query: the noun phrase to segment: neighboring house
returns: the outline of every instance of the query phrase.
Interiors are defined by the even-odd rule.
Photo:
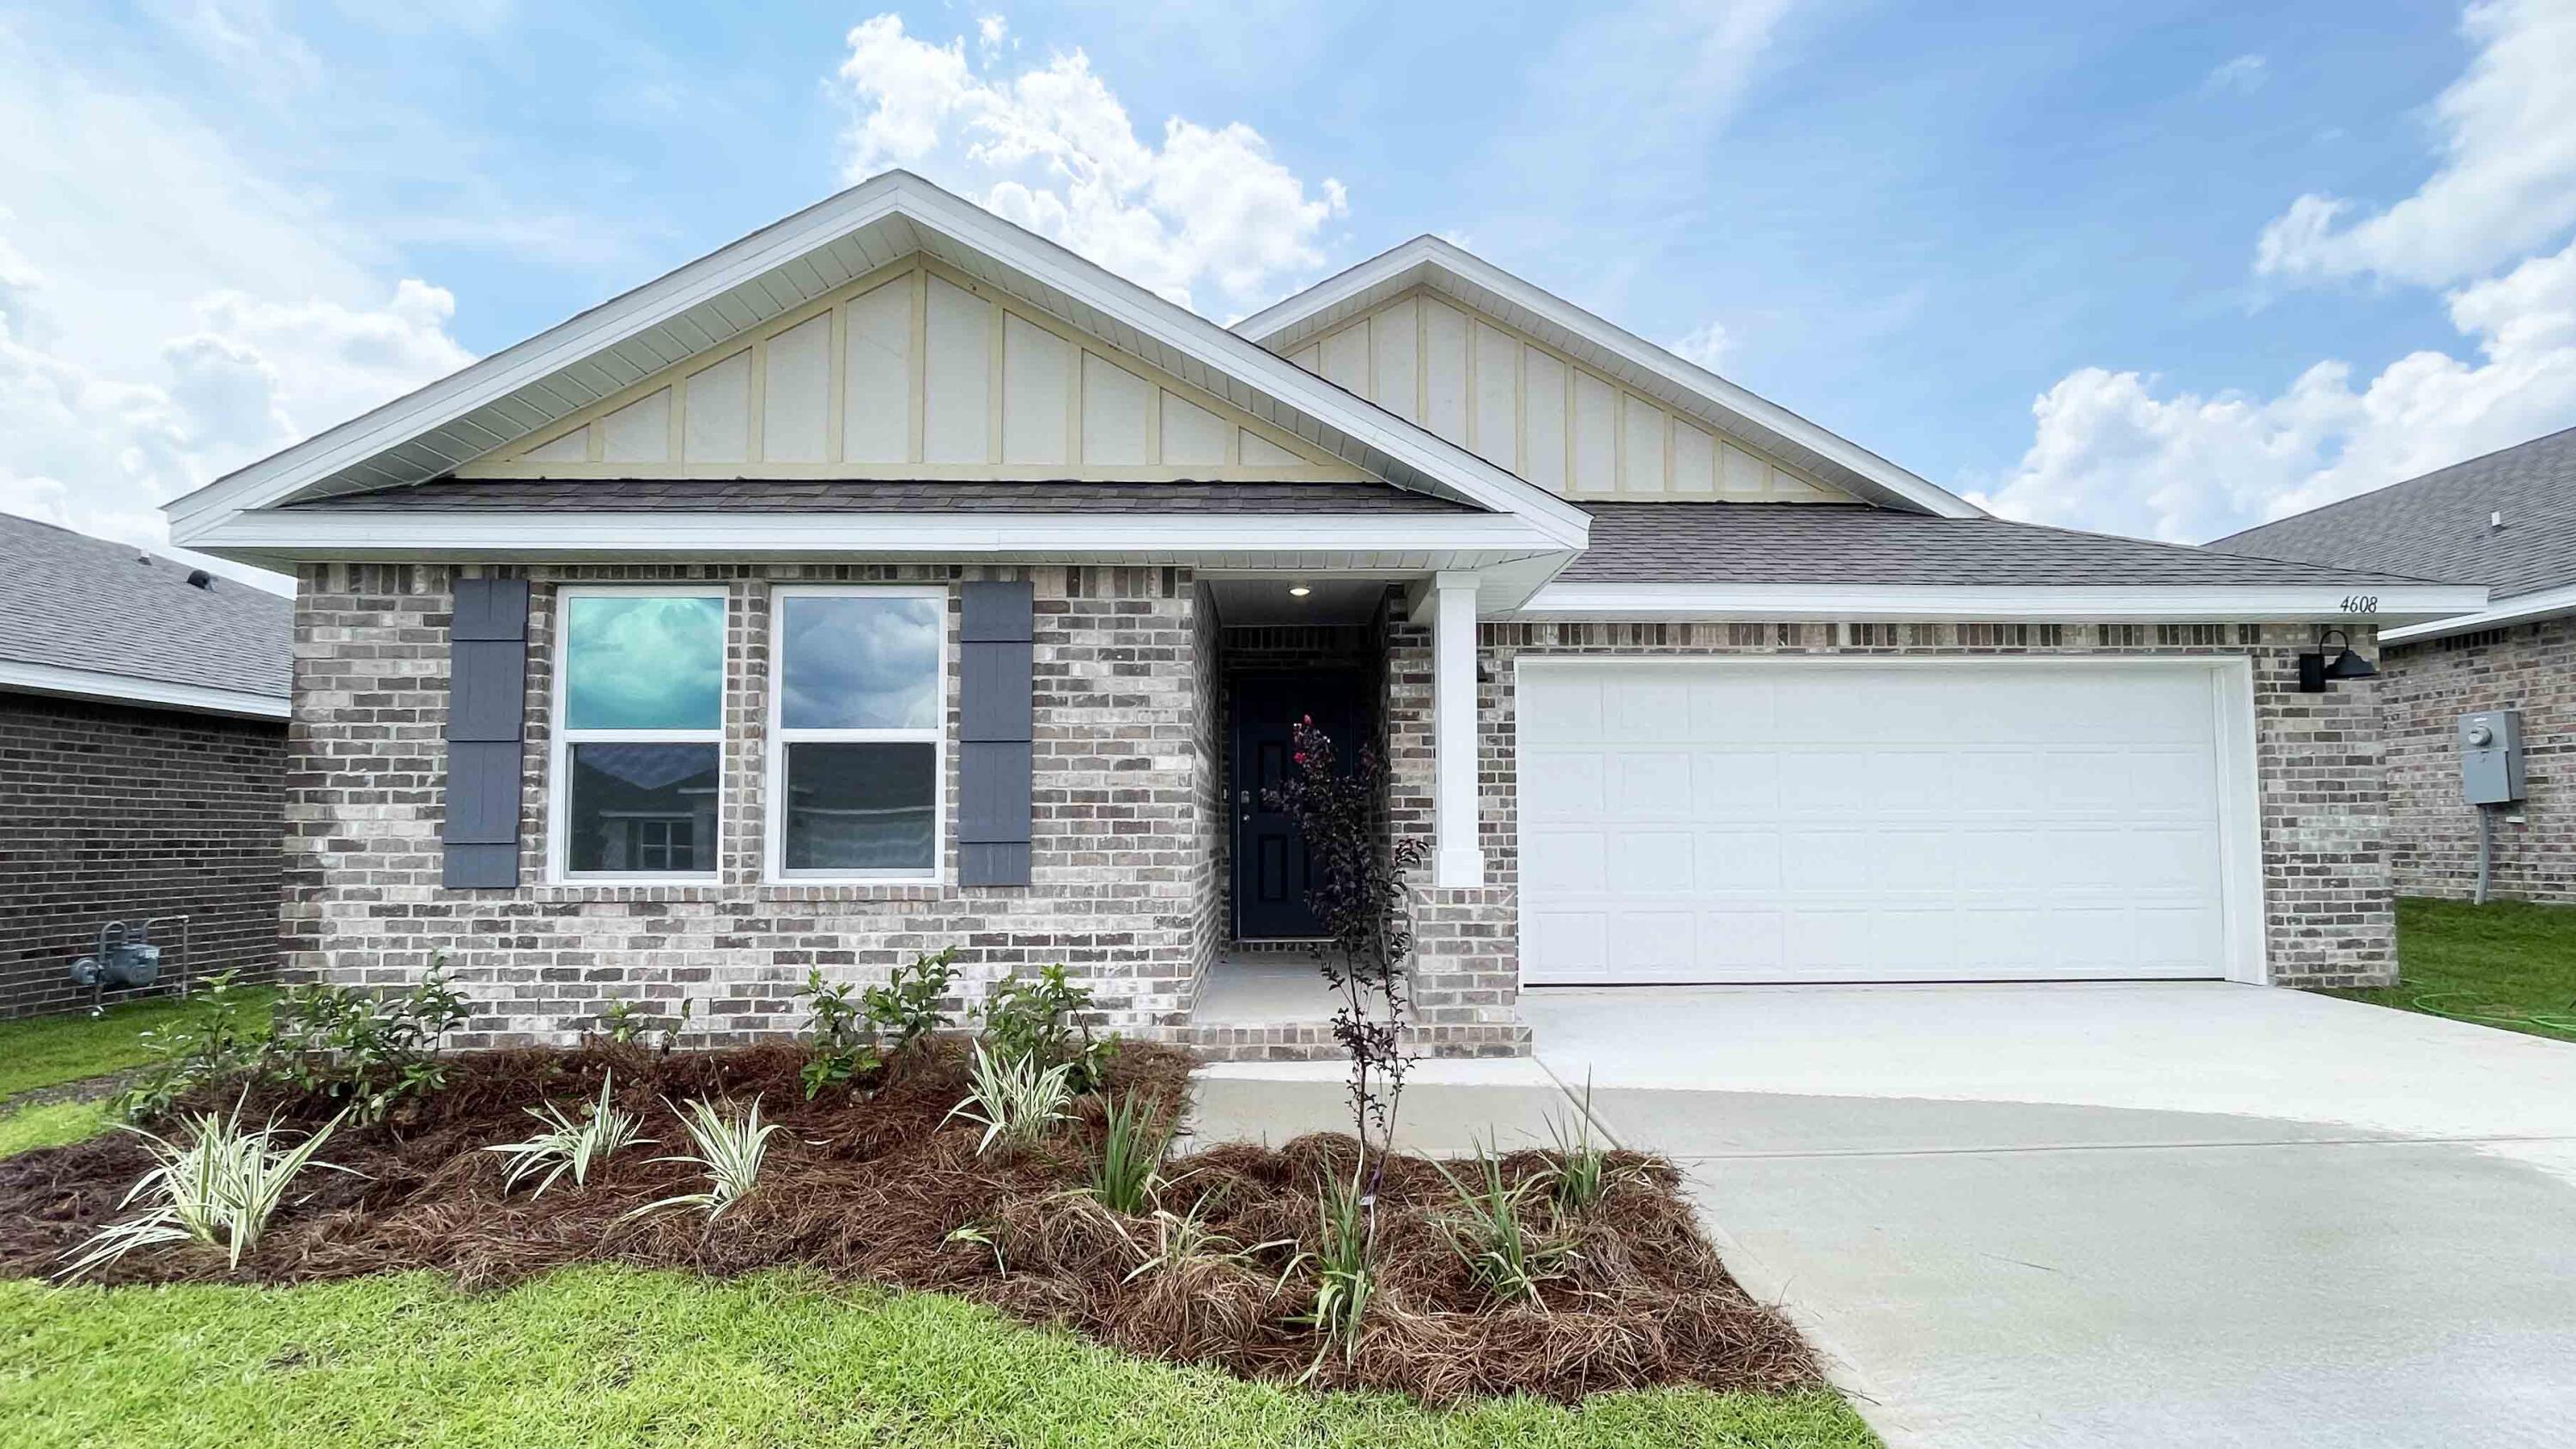
[[[2209,547],[2234,553],[2390,571],[2484,585],[2489,604],[2446,619],[2384,630],[2378,687],[2388,752],[2392,864],[2400,893],[2460,897],[2474,893],[2478,868],[2479,808],[2465,803],[2461,787],[2459,717],[2470,711],[2510,709],[2521,712],[2528,798],[2519,806],[2492,810],[2493,888],[2504,896],[2541,901],[2576,902],[2576,650],[2576,428],[2218,540]]]
[[[2483,590],[2003,523],[1897,466],[1440,241],[1411,242],[1227,330],[915,178],[889,172],[171,506],[182,543],[300,574],[288,929],[294,966],[346,981],[401,981],[442,950],[486,1012],[472,1041],[564,1036],[616,998],[689,999],[717,1033],[792,1030],[807,970],[859,973],[951,945],[977,982],[1062,960],[1095,988],[1112,1025],[1236,1055],[1330,1050],[1321,998],[1249,990],[1307,972],[1262,953],[1307,936],[1298,841],[1260,802],[1299,715],[1387,751],[1393,828],[1426,838],[1413,983],[1427,1047],[1447,1054],[1525,1051],[1524,987],[1610,983],[2204,977],[2299,984],[2390,980],[2392,926],[2375,702],[2364,689],[2297,694],[2295,658],[2325,624],[2428,620],[2481,604]]]
[[[278,955],[292,601],[169,558],[17,517],[0,515],[0,1016],[59,1009],[91,1000],[67,975],[74,959],[94,952],[103,924],[186,913],[187,960],[169,950],[164,969],[269,971]],[[153,940],[175,948],[183,939],[178,921],[155,927]]]

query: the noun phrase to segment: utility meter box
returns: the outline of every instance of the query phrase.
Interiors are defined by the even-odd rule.
[[[2464,802],[2474,805],[2502,804],[2525,799],[2525,766],[2522,733],[2518,710],[2493,710],[2462,714],[2458,726]]]

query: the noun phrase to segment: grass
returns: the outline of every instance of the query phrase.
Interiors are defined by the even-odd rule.
[[[62,1102],[30,1106],[12,1111],[0,1110],[0,1158],[44,1147],[62,1146],[85,1139],[109,1127],[108,1109],[103,1101]]]
[[[2563,1041],[2576,1041],[2576,908],[2505,901],[2476,905],[2461,901],[2403,897],[2397,902],[2399,986],[2334,990],[2328,994],[2379,1005],[2449,1017]]]
[[[112,1006],[104,1017],[93,1020],[84,1012],[0,1022],[0,1102],[19,1093],[109,1074],[140,1065],[146,1060],[139,1040],[145,1030],[169,1024],[202,1010],[204,1001],[161,997]],[[235,1000],[254,1015],[275,995],[263,989],[236,993]]]
[[[205,1285],[99,1290],[0,1281],[0,1420],[14,1449],[113,1443],[122,1446],[412,1446],[579,1449],[595,1446],[886,1445],[963,1449],[1010,1445],[1409,1446],[1709,1446],[1713,1449],[1871,1449],[1877,1442],[1849,1407],[1831,1394],[1724,1395],[1688,1390],[1600,1396],[1575,1409],[1520,1399],[1439,1412],[1384,1395],[1320,1395],[1133,1359],[939,1295],[897,1295],[780,1273],[720,1282],[680,1274],[604,1267],[563,1271],[496,1295],[463,1295],[428,1274],[407,1274],[277,1289]]]

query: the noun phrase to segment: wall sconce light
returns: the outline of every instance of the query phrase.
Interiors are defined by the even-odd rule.
[[[2378,673],[2374,665],[2351,648],[2346,631],[2335,628],[2321,629],[2317,650],[2298,655],[2299,693],[2324,693],[2332,681],[2373,678]],[[2343,645],[2330,661],[2326,652],[2337,639]]]

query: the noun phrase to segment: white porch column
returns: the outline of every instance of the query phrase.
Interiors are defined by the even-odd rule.
[[[1485,884],[1484,859],[1478,838],[1477,579],[1472,573],[1443,571],[1433,578],[1434,827],[1437,851],[1434,878],[1439,887],[1475,887]]]

